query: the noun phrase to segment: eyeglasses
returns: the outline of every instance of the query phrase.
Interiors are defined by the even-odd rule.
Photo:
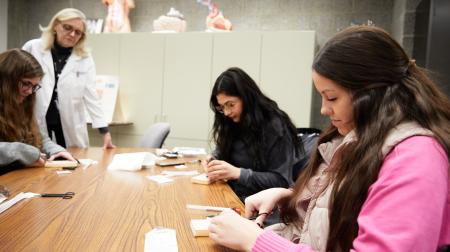
[[[71,25],[67,24],[61,24],[63,29],[64,33],[69,34],[71,34],[73,31],[75,35],[77,37],[83,36],[84,34],[84,32],[80,30],[76,29]]]
[[[24,89],[28,90],[31,89],[32,93],[34,93],[40,89],[41,87],[41,85],[40,84],[36,84],[36,85],[30,82],[26,81],[20,81],[21,88]]]
[[[224,114],[225,111],[232,111],[237,103],[236,101],[229,101],[227,102],[223,105],[221,105],[215,106],[216,111],[222,114]]]

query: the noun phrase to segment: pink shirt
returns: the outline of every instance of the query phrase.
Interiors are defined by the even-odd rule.
[[[407,139],[397,145],[386,157],[381,168],[378,180],[369,188],[368,196],[362,208],[357,220],[359,227],[359,233],[353,243],[353,251],[436,251],[438,247],[450,243],[450,219],[449,160],[442,146],[433,138],[425,136],[415,136]],[[280,251],[284,252],[295,251],[301,252],[313,251],[310,247],[300,244],[294,244],[271,231],[267,230],[257,238],[252,251]]]

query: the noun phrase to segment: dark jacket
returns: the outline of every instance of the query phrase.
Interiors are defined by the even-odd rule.
[[[265,143],[261,146],[266,165],[263,167],[253,167],[255,157],[248,152],[248,148],[241,139],[234,139],[233,142],[230,160],[223,160],[241,169],[240,177],[236,180],[228,180],[229,185],[243,202],[246,197],[268,188],[281,187],[287,188],[293,184],[293,167],[300,159],[300,150],[296,151],[293,142],[287,128],[278,117],[271,120],[271,121],[264,125],[266,134]],[[219,152],[215,151],[213,155],[218,159],[222,159]]]

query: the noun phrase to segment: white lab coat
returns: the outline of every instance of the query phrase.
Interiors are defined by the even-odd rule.
[[[72,53],[68,59],[59,77],[58,84],[58,91],[59,109],[62,127],[67,147],[75,147],[86,148],[89,146],[89,142],[85,112],[86,108],[92,120],[92,128],[106,127],[107,125],[98,95],[95,90],[95,78],[96,74],[94,61],[90,55],[84,58]],[[47,127],[45,117],[50,104],[55,82],[53,59],[50,50],[44,50],[41,39],[34,39],[27,42],[22,48],[34,55],[41,65],[45,74],[42,80],[42,88],[36,94],[37,99],[35,111],[39,125],[43,131],[47,132]]]

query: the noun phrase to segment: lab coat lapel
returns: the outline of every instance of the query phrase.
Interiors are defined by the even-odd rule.
[[[54,70],[53,59],[50,50],[44,50],[42,47],[41,49],[41,58],[43,62],[43,68],[47,68],[45,69],[48,70],[43,72],[49,73],[49,77],[51,81],[48,83],[51,83],[51,88],[53,91],[53,87],[55,82]]]

